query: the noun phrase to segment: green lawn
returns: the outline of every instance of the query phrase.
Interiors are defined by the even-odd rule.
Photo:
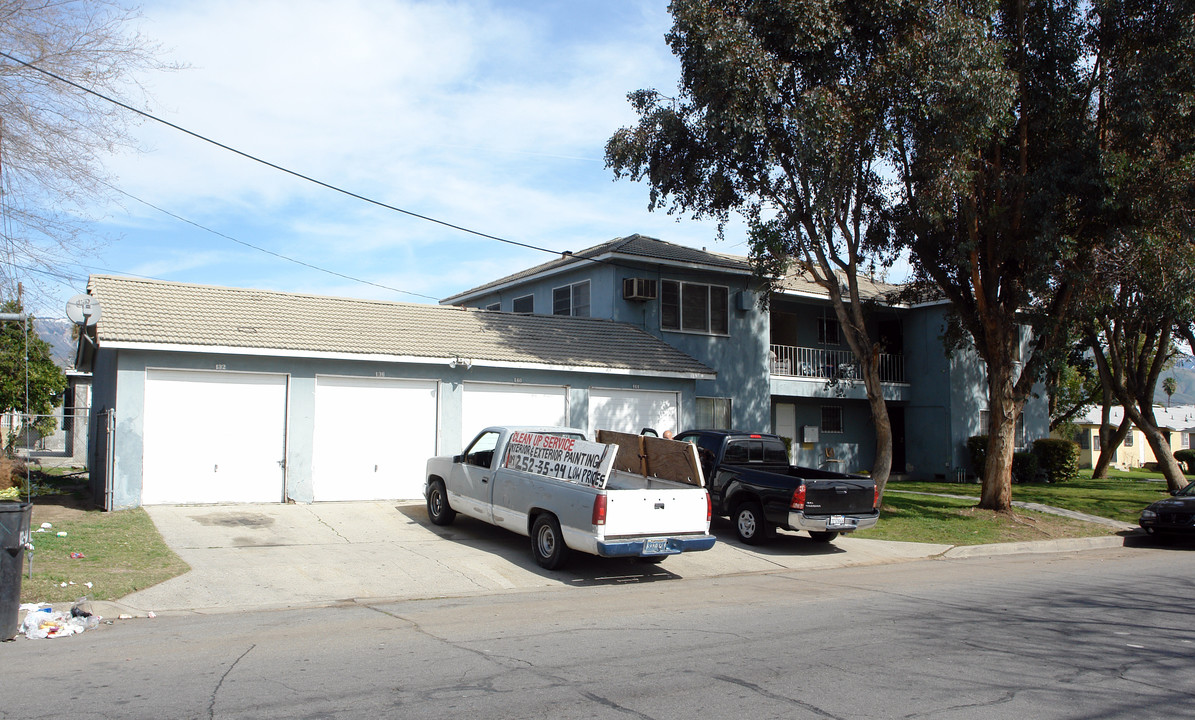
[[[22,574],[21,602],[70,602],[86,596],[94,600],[114,600],[135,591],[146,588],[187,571],[189,567],[166,546],[146,512],[141,508],[111,512],[92,510],[65,511],[53,506],[39,506],[36,497],[31,528],[36,530],[44,522],[50,521],[53,528],[33,535],[33,577],[29,577],[27,563]],[[71,559],[71,553],[83,554],[83,558]],[[65,532],[67,537],[58,537],[57,532]]]
[[[1140,511],[1147,505],[1168,495],[1166,483],[1157,481],[1160,474],[1140,471],[1127,473],[1115,472],[1107,479],[1091,479],[1091,470],[1081,471],[1081,477],[1073,481],[1055,484],[1013,484],[1012,489],[1012,500],[1039,503],[1136,524]],[[891,482],[887,489],[964,495],[979,498],[980,486],[974,483],[920,482]]]
[[[969,545],[1111,535],[1116,531],[1109,527],[1027,510],[1016,510],[1011,514],[976,509],[976,500],[890,493],[885,496],[879,523],[873,528],[856,532],[851,537],[871,539],[963,545]],[[918,492],[938,492],[933,483],[918,483]]]

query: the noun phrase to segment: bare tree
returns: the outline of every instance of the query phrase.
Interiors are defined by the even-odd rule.
[[[139,13],[109,0],[0,0],[0,221],[0,296],[15,297],[18,279],[36,292],[45,286],[42,276],[58,274],[60,265],[88,250],[94,241],[86,232],[90,207],[109,192],[110,179],[104,160],[118,150],[137,148],[130,131],[138,117],[116,105],[71,85],[58,77],[133,105],[145,105],[148,97],[138,78],[143,72],[173,68],[157,59],[161,48],[131,28]]]

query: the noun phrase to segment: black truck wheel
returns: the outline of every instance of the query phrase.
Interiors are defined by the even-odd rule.
[[[836,531],[810,531],[810,535],[813,541],[820,543],[828,543],[834,540],[840,533]]]
[[[451,524],[456,516],[456,512],[452,510],[449,504],[444,484],[441,480],[433,480],[429,485],[426,502],[429,518],[433,524],[442,526]]]
[[[543,513],[536,518],[531,535],[533,553],[538,564],[542,567],[549,570],[556,570],[563,566],[570,552],[564,542],[559,524],[555,516],[549,513]]]
[[[738,505],[735,510],[732,519],[737,537],[742,542],[749,545],[756,545],[762,543],[766,538],[768,534],[767,520],[759,503],[754,501],[747,501]]]

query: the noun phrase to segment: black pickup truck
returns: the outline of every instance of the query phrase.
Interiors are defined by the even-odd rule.
[[[746,544],[757,544],[772,536],[776,528],[808,532],[815,542],[830,542],[839,534],[873,526],[878,521],[877,488],[869,477],[790,465],[783,440],[777,435],[715,430],[685,431],[674,439],[696,444],[715,513],[730,518],[739,539]]]

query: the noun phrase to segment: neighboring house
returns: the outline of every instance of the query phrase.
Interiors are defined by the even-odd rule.
[[[30,460],[39,465],[47,467],[86,467],[88,462],[87,428],[90,411],[90,395],[91,379],[90,374],[66,369],[67,387],[61,404],[55,407],[50,414],[55,423],[54,431],[44,437],[31,428],[23,438],[16,439],[15,446],[27,452]],[[0,417],[0,435],[7,440],[12,433],[19,433],[22,423],[22,414],[11,412]]]
[[[636,432],[645,426],[675,430],[696,414],[696,384],[716,382],[713,369],[634,325],[595,318],[489,312],[460,308],[349,299],[93,275],[87,289],[102,305],[102,319],[79,340],[76,366],[93,374],[91,479],[96,501],[108,510],[157,503],[266,502],[419,498],[428,456],[460,452],[477,431],[490,424],[569,425],[593,432],[597,427]]]
[[[1195,431],[1195,406],[1187,405],[1168,408],[1156,404],[1152,410],[1160,428],[1166,436],[1172,452],[1191,448],[1191,436]],[[1080,448],[1080,467],[1092,467],[1101,453],[1100,427],[1102,412],[1098,405],[1074,421],[1079,431],[1076,440]],[[1157,460],[1144,434],[1136,426],[1132,426],[1111,460],[1111,465],[1123,469],[1142,467]],[[1109,424],[1113,430],[1119,426],[1124,416],[1122,406],[1112,406],[1110,410]]]
[[[682,415],[682,429],[717,428],[769,430],[793,439],[793,459],[800,464],[854,471],[868,471],[874,458],[874,432],[865,391],[825,290],[798,272],[789,276],[763,309],[758,301],[759,285],[747,258],[685,247],[634,234],[604,243],[448,297],[441,304],[520,313],[599,317],[635,325],[715,370],[716,376],[696,380],[695,413]],[[944,302],[892,306],[884,300],[896,288],[861,278],[866,302],[873,302],[871,333],[882,342],[881,374],[894,432],[894,471],[918,478],[955,477],[967,467],[966,438],[986,431],[986,380],[983,365],[972,352],[945,353],[941,339],[948,307]],[[1017,428],[1019,447],[1048,434],[1048,413],[1043,392],[1029,401]]]

